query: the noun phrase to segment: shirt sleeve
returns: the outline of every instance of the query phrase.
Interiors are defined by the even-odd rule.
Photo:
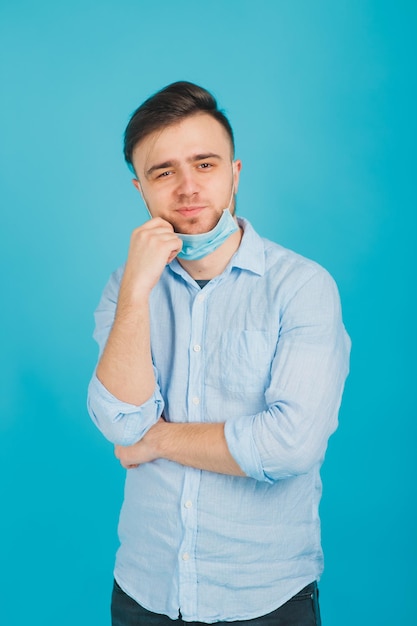
[[[97,377],[94,370],[88,389],[87,406],[90,417],[106,438],[114,444],[125,445],[130,445],[140,440],[146,433],[152,425],[156,423],[162,414],[164,406],[164,402],[157,382],[152,396],[145,403],[140,406],[133,405],[120,400],[110,393]],[[95,313],[95,328],[93,336],[99,345],[99,358],[106,344],[114,319],[121,277],[123,272],[122,268],[112,274],[104,290],[99,304]],[[154,366],[155,381],[158,381],[158,372]]]
[[[271,483],[283,479],[306,473],[316,464],[322,462],[327,446],[328,439],[337,427],[339,409],[344,385],[349,369],[350,340],[346,332],[342,321],[339,295],[334,281],[321,267],[289,297],[281,310],[280,331],[275,355],[271,365],[270,383],[265,393],[267,409],[257,414],[230,418],[225,425],[225,436],[231,454],[242,469],[249,477]]]

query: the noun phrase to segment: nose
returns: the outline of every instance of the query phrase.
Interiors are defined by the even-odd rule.
[[[177,185],[177,192],[179,195],[189,197],[197,193],[199,189],[197,179],[197,174],[191,169],[185,169],[178,172]]]

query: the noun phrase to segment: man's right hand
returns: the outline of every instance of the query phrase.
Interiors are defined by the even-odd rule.
[[[148,297],[151,291],[158,281],[166,265],[172,261],[181,250],[182,246],[182,241],[175,233],[171,224],[162,218],[157,217],[151,219],[132,233],[128,257],[118,299],[126,300],[131,303]]]

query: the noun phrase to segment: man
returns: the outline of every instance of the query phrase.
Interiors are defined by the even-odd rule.
[[[320,625],[316,583],[323,569],[318,508],[321,491],[319,471],[330,434],[335,430],[342,391],[348,368],[349,340],[342,324],[338,292],[332,279],[320,266],[257,235],[247,220],[235,217],[235,200],[242,163],[234,158],[234,141],[231,126],[208,91],[188,82],[173,83],[147,100],[132,116],[125,133],[125,159],[135,175],[133,182],[148,208],[150,219],[132,234],[126,265],[112,275],[96,312],[95,337],[100,345],[100,358],[89,388],[89,409],[92,419],[114,445],[117,458],[128,471],[119,527],[120,545],[116,560],[112,608],[113,626],[218,623]]]

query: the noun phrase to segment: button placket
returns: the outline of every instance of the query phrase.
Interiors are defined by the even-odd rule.
[[[196,570],[195,555],[197,531],[197,512],[195,504],[197,501],[200,482],[201,472],[192,468],[186,468],[182,497],[181,516],[184,532],[178,555],[180,578],[179,595],[180,605],[192,612],[195,611],[196,595]],[[195,297],[192,305],[191,316],[191,331],[189,353],[188,398],[187,396],[188,418],[189,422],[200,422],[204,419],[201,394],[203,382],[204,348],[203,344],[206,301],[206,297],[200,297],[204,294],[199,293]]]
[[[178,555],[179,579],[179,597],[180,607],[194,613],[196,609],[196,579],[197,577],[195,556],[197,532],[197,512],[193,502],[197,501],[201,472],[192,468],[186,468],[181,509],[181,516],[184,532]]]
[[[203,420],[201,401],[201,392],[203,383],[202,379],[204,359],[204,351],[203,347],[204,329],[206,306],[206,296],[200,293],[195,296],[192,307],[191,316],[191,337],[189,357],[189,380],[188,388],[189,392],[188,397],[189,422],[199,422]]]

